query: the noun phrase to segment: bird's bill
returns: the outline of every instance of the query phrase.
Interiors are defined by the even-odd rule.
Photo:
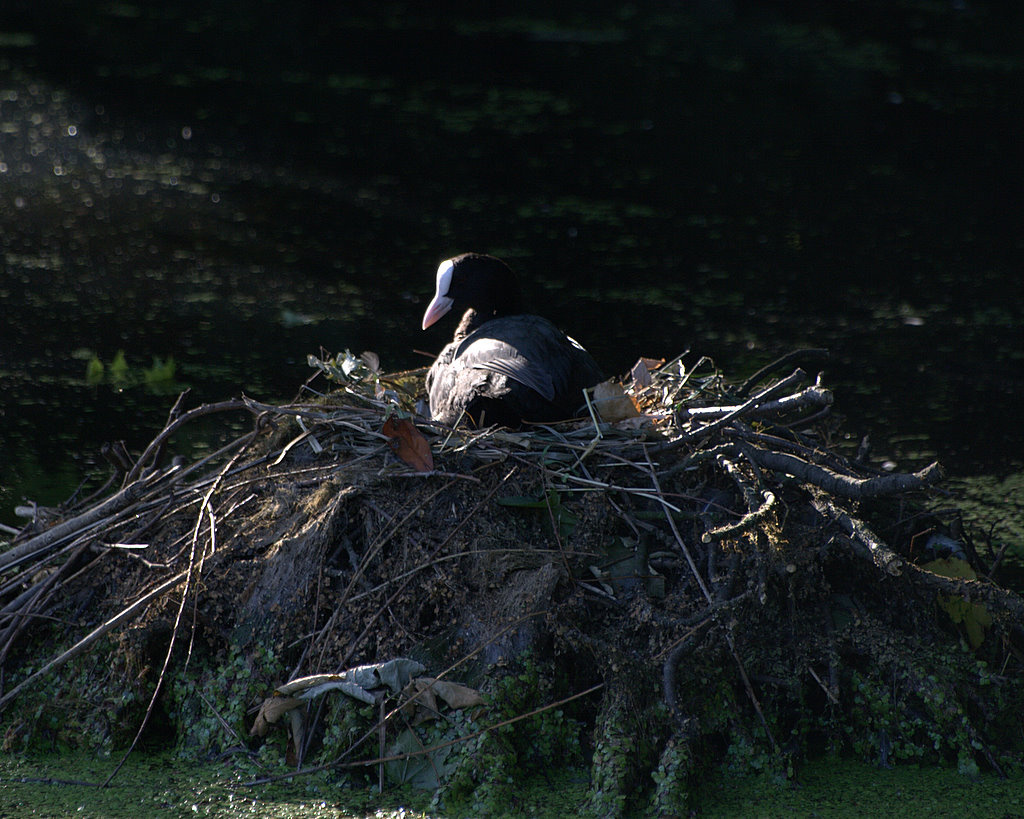
[[[425,330],[437,321],[451,310],[454,300],[447,296],[441,295],[435,295],[428,307],[423,317],[422,325],[422,329]]]

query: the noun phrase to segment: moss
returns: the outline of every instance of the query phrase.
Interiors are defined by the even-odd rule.
[[[632,675],[622,674],[611,681],[594,728],[594,752],[591,769],[592,785],[586,807],[589,813],[600,816],[622,816],[637,809],[652,785],[651,772],[657,763],[659,746],[664,740],[668,727],[668,710],[652,696],[655,690],[648,675]]]
[[[693,774],[694,762],[692,751],[688,744],[677,740],[670,740],[662,751],[657,767],[652,774],[655,786],[650,805],[650,813],[657,816],[685,816],[693,808],[691,779]]]
[[[578,769],[583,763],[581,740],[584,726],[563,708],[545,708],[534,715],[488,731],[460,745],[451,776],[439,791],[435,803],[449,809],[480,816],[507,815],[510,805],[516,804],[522,783],[538,776],[547,777],[551,772]],[[520,661],[516,668],[495,679],[490,687],[485,715],[487,725],[513,719],[558,700],[552,669],[528,656]],[[471,719],[457,729],[464,735],[482,727]]]

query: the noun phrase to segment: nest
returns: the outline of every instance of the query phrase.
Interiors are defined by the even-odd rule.
[[[555,706],[569,717],[578,760],[590,768],[590,808],[609,815],[642,807],[661,813],[686,809],[690,784],[723,759],[767,759],[789,774],[809,752],[852,752],[884,762],[953,759],[966,771],[1020,765],[1023,740],[1013,726],[1022,701],[1023,601],[989,579],[994,567],[977,553],[954,512],[928,504],[942,471],[936,463],[910,475],[873,469],[865,452],[844,456],[831,392],[793,365],[816,359],[816,351],[801,351],[735,385],[706,361],[640,362],[621,384],[592,396],[589,420],[520,430],[440,428],[415,414],[422,373],[382,374],[372,356],[310,360],[339,389],[318,392],[308,383],[294,403],[268,406],[245,397],[186,410],[180,397],[165,427],[139,457],[111,451],[112,478],[92,496],[37,514],[0,555],[0,659],[6,674],[0,709],[20,699],[59,698],[61,687],[76,686],[76,726],[110,705],[111,690],[131,691],[133,703],[98,732],[128,745],[158,711],[171,740],[189,731],[182,690],[197,692],[217,714],[224,731],[206,741],[210,755],[232,747],[251,754],[263,740],[243,738],[258,701],[289,680],[410,656],[436,679],[460,679],[487,692],[528,657],[547,702],[519,703],[525,717]],[[192,464],[169,456],[173,441],[197,418],[227,411],[252,414],[253,430]],[[385,735],[401,717],[401,695],[388,693],[395,703],[345,748],[321,751],[321,763],[345,767],[369,736]],[[300,766],[324,733],[311,716],[288,758]],[[234,706],[212,703],[202,691],[214,678],[246,689]],[[466,737],[486,741],[486,709]],[[482,787],[489,774],[474,768],[459,781]],[[7,737],[32,734],[32,721],[21,719]]]

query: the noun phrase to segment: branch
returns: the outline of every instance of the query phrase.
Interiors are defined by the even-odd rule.
[[[909,474],[901,473],[862,479],[854,478],[808,462],[793,455],[750,447],[748,454],[750,458],[763,467],[792,475],[802,481],[816,486],[830,494],[851,499],[862,499],[924,488],[940,481],[945,476],[941,467],[936,461],[916,473]]]
[[[750,388],[767,375],[790,365],[795,361],[808,362],[818,362],[828,360],[830,354],[828,349],[814,348],[796,350],[787,354],[763,367],[745,380],[739,387],[737,391],[740,397],[746,395]]]
[[[245,409],[252,411],[244,399],[231,399],[223,402],[201,405],[178,417],[166,425],[164,429],[153,439],[125,478],[125,483],[130,484],[138,478],[146,464],[160,448],[169,436],[182,426],[195,418],[221,411],[226,411],[238,409]],[[179,407],[176,402],[175,408]]]
[[[98,639],[135,615],[151,601],[186,580],[187,572],[182,572],[170,578],[91,632],[76,644],[32,674],[0,698],[0,711],[22,691],[26,686],[80,654]]]
[[[834,399],[831,391],[816,384],[793,394],[759,404],[742,413],[746,416],[758,416],[788,412],[809,406],[820,407],[830,406]],[[741,411],[748,407],[750,401],[742,405],[731,406],[698,407],[686,409],[686,414],[692,418],[706,418],[727,415],[733,420]]]
[[[747,513],[738,521],[705,532],[702,536],[702,542],[709,543],[734,535],[752,528],[762,521],[771,510],[777,500],[775,494],[768,490],[763,491],[764,502],[757,508]]]
[[[902,574],[901,568],[905,562],[890,549],[861,521],[849,515],[825,498],[814,498],[811,503],[821,514],[834,520],[850,537],[856,548],[862,555],[871,559],[874,564],[888,574],[894,576]]]
[[[152,486],[143,481],[135,481],[109,498],[86,512],[58,524],[0,555],[0,572],[25,560],[43,553],[49,548],[64,538],[77,532],[108,516],[118,512],[140,499]]]
[[[914,564],[905,562],[874,535],[863,522],[847,514],[825,499],[815,499],[811,502],[819,512],[836,521],[851,538],[861,555],[869,558],[889,575],[906,574],[907,579],[916,584],[944,594],[953,595],[971,602],[980,602],[1010,614],[1019,622],[1024,620],[1024,600],[1017,594],[986,581],[961,578],[944,577]]]
[[[808,377],[802,369],[797,369],[788,377],[754,396],[742,405],[728,408],[725,415],[713,422],[689,431],[676,438],[653,449],[654,454],[677,449],[683,445],[710,434],[724,426],[736,418],[743,416],[767,401],[773,396],[794,386]],[[684,412],[692,414],[695,410],[688,409]]]

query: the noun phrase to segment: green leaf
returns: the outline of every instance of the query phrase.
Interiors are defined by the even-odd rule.
[[[105,367],[101,360],[94,354],[87,364],[86,371],[86,383],[91,386],[101,383],[104,379]]]
[[[953,595],[937,594],[937,603],[955,623],[963,625],[972,649],[978,650],[984,640],[985,629],[993,624],[991,616],[983,604],[971,602],[961,597]],[[976,579],[977,575],[964,559],[950,557],[934,560],[921,567],[943,577],[958,579]]]
[[[158,357],[154,357],[152,367],[143,370],[143,376],[146,383],[149,384],[169,382],[174,380],[176,367],[173,355],[165,361]]]
[[[110,380],[116,383],[128,381],[129,368],[126,359],[125,354],[123,350],[119,349],[109,367],[110,373]]]
[[[456,768],[456,761],[447,762],[452,750],[452,745],[434,751],[430,753],[386,763],[388,778],[398,784],[408,784],[419,789],[436,790],[442,782]],[[387,751],[388,756],[404,753],[415,753],[423,750],[423,743],[411,728],[405,730],[396,740]]]
[[[543,511],[543,516],[548,525],[553,520],[557,526],[558,535],[561,540],[572,534],[579,522],[578,518],[562,504],[560,494],[552,488],[541,499],[525,496],[511,496],[497,499],[499,504],[506,506]]]

